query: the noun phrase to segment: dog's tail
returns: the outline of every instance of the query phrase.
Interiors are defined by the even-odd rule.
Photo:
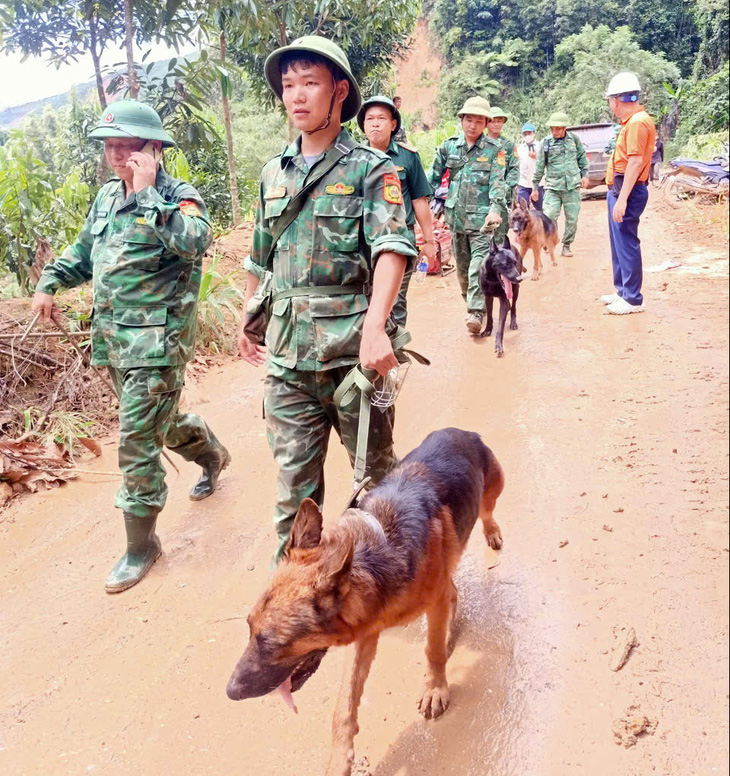
[[[503,541],[500,529],[494,518],[494,511],[497,500],[504,488],[505,482],[504,472],[498,460],[490,448],[484,445],[483,452],[484,478],[484,488],[480,508],[480,518],[482,522],[485,537],[490,547],[494,549],[501,549]]]

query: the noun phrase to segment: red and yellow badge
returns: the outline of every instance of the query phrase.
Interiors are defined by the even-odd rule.
[[[497,163],[501,166],[505,166],[506,164],[506,155],[504,150],[500,150],[497,155],[496,159]]]
[[[201,216],[201,213],[198,206],[196,202],[187,200],[181,202],[179,206],[180,210],[184,215],[192,217]]]
[[[355,187],[351,185],[346,184],[340,181],[335,184],[330,184],[325,187],[325,193],[333,195],[344,196],[352,195],[355,191]]]
[[[400,181],[399,177],[395,174],[391,173],[386,173],[384,179],[383,198],[388,202],[392,204],[403,204],[403,199]]]

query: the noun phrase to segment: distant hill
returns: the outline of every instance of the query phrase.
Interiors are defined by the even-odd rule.
[[[41,114],[47,106],[57,109],[65,105],[70,100],[71,89],[64,93],[0,110],[0,129],[8,130],[21,126],[28,116]],[[86,99],[91,93],[96,94],[96,85],[93,80],[82,84],[78,84],[74,87],[79,98]],[[152,75],[160,75],[166,70],[171,58],[154,62]],[[192,52],[175,58],[181,61],[198,59],[200,52]],[[114,95],[108,95],[108,101],[112,102],[121,98],[121,92]],[[105,87],[115,74],[113,71],[104,76]]]
[[[71,90],[64,93],[16,106],[6,108],[0,111],[0,129],[10,129],[19,127],[27,117],[33,114],[41,114],[47,106],[57,109],[65,105],[69,100]],[[76,94],[84,100],[91,92],[95,91],[95,83],[76,85]]]

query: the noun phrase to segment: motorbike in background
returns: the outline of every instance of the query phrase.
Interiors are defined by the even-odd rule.
[[[724,143],[724,154],[714,157],[712,161],[707,161],[684,158],[673,159],[669,163],[671,169],[662,176],[659,183],[659,188],[663,188],[666,199],[671,205],[676,207],[681,202],[697,196],[713,196],[723,200],[727,198],[730,185],[730,175],[728,161],[728,144]]]

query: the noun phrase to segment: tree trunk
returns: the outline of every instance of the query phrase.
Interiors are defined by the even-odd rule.
[[[92,9],[88,17],[90,37],[90,51],[93,62],[95,76],[98,95],[102,111],[107,108],[107,101],[100,66],[100,59],[97,47],[98,47],[95,10]]]
[[[139,92],[139,85],[136,74],[134,59],[133,42],[134,38],[133,15],[133,0],[124,0],[125,34],[125,45],[127,57],[127,79],[129,95],[132,99],[136,99]]]
[[[234,228],[238,226],[241,222],[239,193],[237,183],[235,159],[234,155],[230,108],[229,99],[224,88],[222,98],[222,105],[225,131],[226,137],[230,192],[232,203],[232,216]],[[225,32],[221,30],[220,39],[220,54],[221,62],[225,64],[226,54],[226,39]]]

